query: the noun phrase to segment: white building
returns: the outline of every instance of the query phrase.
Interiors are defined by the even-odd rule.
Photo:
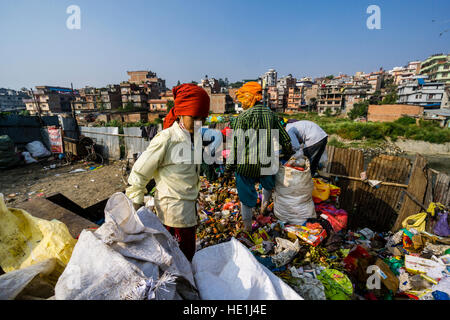
[[[5,112],[17,111],[21,111],[26,109],[25,102],[24,104],[23,99],[26,99],[30,97],[24,92],[22,91],[17,91],[10,89],[0,88],[0,111]]]
[[[398,87],[398,99],[397,103],[405,104],[420,105],[426,107],[439,107],[442,101],[444,93],[444,83],[432,82],[425,82],[425,78],[417,78],[407,83],[403,84]]]
[[[276,86],[277,84],[277,72],[274,70],[276,69],[269,69],[269,71],[264,74],[261,78],[262,78],[262,85],[267,87],[268,86]]]

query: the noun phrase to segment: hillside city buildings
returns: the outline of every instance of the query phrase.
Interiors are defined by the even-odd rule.
[[[417,60],[408,62],[405,66],[398,66],[388,70],[380,69],[369,73],[357,72],[353,75],[340,74],[336,76],[331,75],[317,78],[305,77],[295,77],[291,74],[280,76],[273,67],[256,79],[245,79],[234,84],[224,80],[206,76],[198,82],[193,82],[205,89],[210,97],[212,113],[218,114],[243,112],[236,98],[236,92],[242,84],[248,81],[257,81],[263,86],[263,103],[275,112],[286,113],[316,112],[320,115],[348,115],[357,103],[368,101],[372,104],[380,104],[384,98],[389,97],[384,108],[393,108],[393,104],[423,107],[424,111],[445,109],[450,111],[450,54],[434,54],[422,61]],[[155,114],[146,118],[164,117],[173,103],[172,91],[166,87],[166,81],[150,70],[127,71],[128,79],[118,84],[111,84],[101,88],[87,87],[76,89],[54,86],[36,86],[34,90],[23,89],[19,91],[0,88],[0,112],[18,112],[26,110],[32,115],[41,114],[75,113],[79,115],[96,113],[105,114],[130,112]],[[398,110],[410,110],[405,108]]]

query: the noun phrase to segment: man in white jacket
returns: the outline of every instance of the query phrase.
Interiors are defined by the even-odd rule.
[[[194,134],[194,120],[203,121],[208,116],[210,104],[209,96],[204,89],[192,84],[184,84],[174,88],[174,106],[166,117],[164,123],[164,129],[152,139],[147,149],[138,159],[134,165],[128,180],[130,186],[126,190],[126,194],[133,202],[136,209],[144,204],[144,195],[147,191],[145,186],[153,178],[156,183],[156,191],[154,196],[156,213],[162,223],[178,242],[182,251],[191,262],[195,251],[195,231],[197,223],[197,217],[196,202],[200,188],[199,171],[201,162],[197,164],[194,160],[194,146],[202,146],[201,133]],[[194,144],[194,137],[197,139]]]
[[[295,153],[294,156],[297,159],[303,155],[307,157],[310,162],[311,174],[313,177],[318,168],[320,159],[326,148],[328,137],[327,133],[318,125],[312,121],[302,120],[286,124],[286,129],[291,139],[292,148]]]

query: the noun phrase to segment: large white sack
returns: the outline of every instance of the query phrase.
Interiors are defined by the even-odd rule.
[[[33,297],[37,299],[39,298],[43,299],[48,298],[54,293],[50,294],[48,293],[53,291],[54,281],[53,286],[47,278],[54,270],[57,264],[56,259],[52,258],[34,264],[25,268],[14,270],[6,273],[0,276],[0,300],[13,300],[21,294],[24,290],[28,289],[28,295],[33,295]]]
[[[285,223],[302,225],[308,218],[315,218],[316,216],[315,207],[312,198],[312,193],[314,186],[309,167],[309,161],[306,161],[307,163],[305,171],[300,171],[289,167],[281,166],[276,176],[275,188],[273,193],[274,205],[274,213],[276,217]]]
[[[105,210],[105,223],[94,232],[83,230],[73,251],[72,256],[64,272],[58,280],[55,289],[55,299],[84,299],[88,300],[93,299],[115,300],[124,299],[199,299],[190,263],[181,251],[176,241],[161,223],[157,216],[147,208],[143,207],[136,212],[131,201],[122,193],[116,193],[108,200]]]
[[[229,241],[205,248],[197,252],[194,256],[192,263],[195,279],[201,299],[206,300],[278,300],[282,299],[291,300],[304,300],[296,292],[264,266],[260,264],[247,248],[234,238]]]
[[[31,153],[32,157],[37,158],[50,156],[51,154],[51,152],[45,148],[41,141],[34,141],[29,143],[24,147],[28,150],[27,151]]]

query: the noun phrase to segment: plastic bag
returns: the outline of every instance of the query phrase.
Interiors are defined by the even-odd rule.
[[[408,230],[411,228],[413,228],[420,232],[421,231],[425,231],[427,214],[426,212],[422,212],[408,217],[402,222],[402,226]]]
[[[25,147],[31,154],[34,158],[46,157],[51,155],[51,152],[45,148],[41,141],[35,141],[28,143]]]
[[[197,284],[201,299],[208,300],[277,300],[281,299],[298,300],[304,300],[295,291],[256,260],[247,248],[233,237],[230,241],[208,247],[195,253],[192,263],[195,279]]]
[[[296,256],[300,249],[300,244],[297,238],[294,243],[286,239],[281,238],[277,237],[276,240],[275,254],[272,258],[272,260],[275,264],[277,268],[285,265],[288,263]]]
[[[12,271],[0,276],[0,300],[27,299],[47,299],[54,295],[54,287],[56,283],[58,274],[55,275],[55,268],[57,264],[56,259],[51,258],[22,269]]]
[[[55,299],[108,300],[135,300],[154,299],[159,300],[184,299],[199,299],[197,293],[190,263],[179,248],[177,242],[161,223],[157,216],[146,207],[142,207],[136,212],[131,201],[121,192],[112,195],[105,206],[105,223],[94,232],[84,230],[81,234],[70,261],[55,287]]]
[[[12,167],[20,163],[20,158],[16,155],[15,150],[14,143],[8,135],[0,135],[0,169],[3,168],[7,168]]]
[[[22,209],[7,208],[3,198],[3,194],[0,194],[0,265],[5,272],[9,272],[15,270],[27,267],[36,263],[52,258],[57,258],[57,270],[61,273],[71,257],[72,251],[76,243],[70,234],[66,225],[60,221],[54,220],[50,221],[34,217]]]
[[[313,188],[312,195],[314,203],[320,203],[320,202],[328,200],[331,196],[336,196],[340,195],[340,188],[334,185],[330,184],[327,183],[322,180],[317,178],[313,178]]]
[[[320,273],[317,278],[321,281],[325,289],[325,294],[327,299],[332,300],[350,300],[353,294],[353,287],[351,282],[347,276],[341,272],[337,270],[331,269],[326,269]]]
[[[276,217],[285,223],[302,225],[308,218],[315,218],[316,214],[312,197],[313,184],[309,167],[307,164],[305,171],[300,171],[287,167],[281,166],[276,176],[275,189],[273,194],[274,204],[274,213]]]
[[[24,156],[25,160],[26,163],[28,164],[33,163],[37,163],[38,161],[31,156],[29,152],[22,152],[22,156]]]
[[[446,237],[450,236],[450,228],[448,222],[448,213],[446,212],[439,212],[438,215],[438,220],[435,225],[433,229],[434,233],[439,236]]]

